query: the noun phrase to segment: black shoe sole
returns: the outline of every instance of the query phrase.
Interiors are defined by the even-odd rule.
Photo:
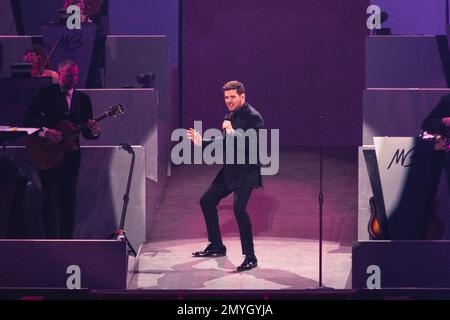
[[[195,257],[203,258],[204,257],[221,257],[226,256],[226,253],[216,253],[204,255],[199,254],[197,255],[193,253],[192,256]]]
[[[259,265],[255,264],[249,267],[244,268],[238,267],[237,270],[238,272],[247,271],[251,270],[257,267]]]

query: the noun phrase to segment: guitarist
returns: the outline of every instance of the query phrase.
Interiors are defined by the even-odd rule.
[[[440,101],[430,113],[427,118],[423,121],[422,126],[422,130],[427,131],[428,133],[441,135],[444,140],[450,141],[450,94],[442,97]],[[444,166],[447,176],[449,185],[450,188],[450,156],[449,147],[447,144],[446,150],[438,150],[444,152],[438,152],[437,157],[440,163],[439,168],[439,174]]]
[[[440,177],[443,169],[446,171],[448,188],[450,188],[450,153],[449,146],[445,142],[450,140],[450,95],[446,95],[441,98],[439,102],[422,123],[422,130],[427,132],[427,133],[441,136],[442,138],[437,139],[435,147],[435,153],[433,161],[432,180],[432,188],[428,192],[427,198],[428,200],[427,211],[434,215],[436,210],[436,202],[435,198],[439,184]]]
[[[87,127],[81,132],[85,139],[98,139],[100,135],[100,129],[97,122],[92,119],[93,115],[91,101],[88,95],[75,89],[78,79],[78,65],[69,59],[60,63],[58,67],[59,83],[42,89],[33,100],[32,104],[25,117],[25,126],[42,128],[38,134],[50,143],[59,143],[62,139],[62,133],[52,128],[60,121],[69,120],[74,126],[87,122]],[[43,191],[42,198],[42,212],[46,239],[71,239],[73,235],[74,225],[77,181],[80,164],[79,136],[75,137],[76,150],[70,151],[56,167],[45,171],[38,171]]]

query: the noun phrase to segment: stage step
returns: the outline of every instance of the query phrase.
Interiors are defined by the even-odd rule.
[[[0,258],[2,262],[0,266],[0,288],[48,288],[81,289],[126,289],[127,277],[127,251],[125,242],[113,240],[0,240]]]
[[[378,289],[401,288],[450,288],[450,241],[361,241],[354,243],[352,251],[352,285],[353,289]]]

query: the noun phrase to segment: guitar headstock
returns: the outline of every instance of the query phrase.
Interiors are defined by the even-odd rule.
[[[108,117],[113,117],[115,118],[124,113],[124,108],[121,104],[117,104],[117,105],[110,107],[108,111],[106,112]]]

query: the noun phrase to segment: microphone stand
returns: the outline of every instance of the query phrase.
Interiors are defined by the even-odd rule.
[[[129,195],[134,166],[135,160],[135,154],[132,147],[128,143],[124,143],[119,146],[133,156],[132,157],[128,178],[127,184],[126,191],[123,198],[123,205],[120,222],[119,229],[114,231],[114,235],[113,237],[117,240],[126,242],[129,249],[129,253],[130,251],[135,258],[137,255],[136,251],[131,244],[128,239],[126,235],[126,230],[125,232],[124,227],[126,216],[127,208],[129,201]]]
[[[324,153],[324,143],[325,121],[325,111],[323,107],[319,107],[320,117],[320,157],[319,164],[320,162],[319,179],[319,183],[320,183],[318,200],[319,204],[319,286],[314,289],[331,290],[334,288],[323,286],[322,277],[323,261],[322,256],[323,258],[323,205],[324,201],[323,188],[323,175]]]

